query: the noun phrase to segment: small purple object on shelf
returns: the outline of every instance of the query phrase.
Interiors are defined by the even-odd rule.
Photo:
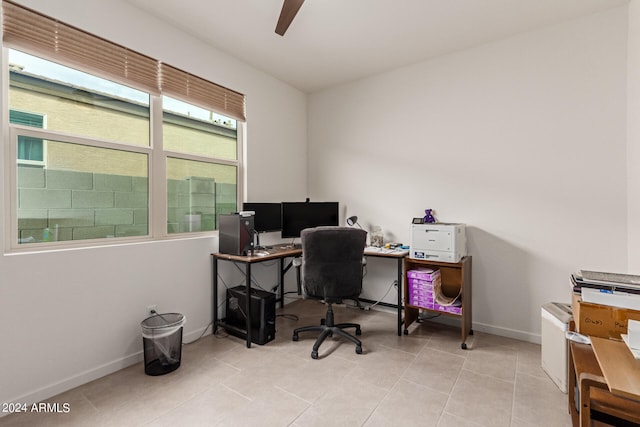
[[[426,209],[425,212],[424,223],[435,223],[436,221],[436,220],[433,214],[433,210],[431,209]]]

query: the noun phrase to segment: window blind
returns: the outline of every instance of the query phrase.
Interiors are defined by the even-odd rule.
[[[196,76],[161,62],[160,67],[160,85],[162,93],[184,99],[204,107],[216,106],[218,111],[223,112],[230,117],[240,120],[245,120],[245,98],[242,94],[218,85]]]
[[[127,48],[98,37],[31,10],[7,1],[3,1],[3,43],[9,47],[27,49],[32,53],[53,61],[60,61],[117,81],[131,84],[154,94],[159,94],[157,61]]]
[[[101,38],[32,10],[5,0],[2,5],[3,42],[6,46],[25,50],[53,61],[60,61],[117,81],[135,86],[154,94],[165,93],[216,111],[242,121],[246,120],[244,95],[171,66],[122,46]]]
[[[43,117],[42,115],[25,112],[13,110],[10,110],[9,121],[10,123],[19,124],[25,126],[40,128],[43,128]]]

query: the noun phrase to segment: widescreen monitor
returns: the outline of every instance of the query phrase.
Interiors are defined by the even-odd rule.
[[[321,226],[335,226],[339,225],[339,202],[282,202],[282,238],[295,238],[300,237],[300,233],[303,229]]]
[[[254,230],[259,233],[281,231],[282,227],[281,212],[281,203],[254,203],[248,202],[243,204],[243,211],[255,211],[254,220]]]

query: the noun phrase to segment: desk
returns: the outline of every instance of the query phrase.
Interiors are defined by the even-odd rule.
[[[403,310],[403,301],[402,297],[403,293],[403,264],[404,259],[408,254],[408,250],[387,250],[382,248],[366,247],[364,253],[365,257],[375,257],[397,259],[397,303],[395,307],[397,311],[397,332],[398,336],[402,336],[402,328],[403,320],[402,316]],[[367,302],[374,303],[376,302],[365,299],[360,300]]]
[[[221,323],[218,319],[218,262],[222,260],[244,265],[245,269],[246,295],[251,295],[251,265],[272,260],[279,260],[279,278],[278,285],[280,292],[280,307],[284,307],[284,276],[293,264],[291,262],[286,268],[284,264],[286,258],[296,258],[301,256],[302,250],[289,245],[277,245],[270,249],[268,255],[260,256],[245,256],[216,253],[212,254],[213,260],[213,295],[212,302],[213,334],[217,331],[218,324]],[[251,347],[251,297],[246,298],[246,347]]]
[[[294,248],[290,245],[275,245],[272,249],[268,250],[269,254],[264,256],[245,256],[216,253],[212,254],[213,260],[213,298],[212,302],[213,320],[213,328],[214,334],[220,322],[217,315],[218,301],[218,261],[226,261],[243,264],[245,269],[246,294],[251,295],[251,268],[252,264],[273,260],[279,260],[279,269],[280,273],[278,286],[280,290],[280,307],[284,307],[284,275],[290,268],[292,264],[285,267],[284,262],[286,258],[296,258],[302,256],[302,249]],[[403,320],[402,316],[403,306],[402,298],[403,280],[403,261],[409,251],[404,250],[390,250],[367,247],[364,252],[365,257],[391,258],[397,260],[397,281],[398,285],[397,292],[397,304],[393,305],[397,311],[397,330],[398,336],[402,336],[402,328]],[[251,347],[251,321],[250,298],[246,298],[247,334],[246,340],[247,347]],[[361,299],[362,301],[374,303],[375,301]],[[300,279],[298,275],[298,291],[300,284]]]
[[[592,411],[601,414],[605,414],[640,424],[640,396],[631,391],[632,400],[624,396],[629,396],[625,383],[638,381],[630,378],[637,378],[638,372],[638,367],[629,366],[625,360],[625,352],[631,354],[624,343],[606,339],[591,337],[592,345],[587,345],[569,341],[569,380],[568,401],[573,426],[591,426]],[[576,387],[579,391],[579,414],[576,408],[576,398],[575,393]],[[610,383],[604,373],[605,369],[609,373]],[[639,387],[637,382],[631,386]]]

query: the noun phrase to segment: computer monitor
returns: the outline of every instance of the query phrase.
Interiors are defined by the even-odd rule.
[[[282,238],[295,238],[300,237],[300,232],[306,228],[311,228],[319,226],[335,226],[339,225],[339,202],[282,202]]]
[[[259,233],[281,231],[282,227],[281,212],[281,203],[257,203],[247,202],[243,204],[243,211],[255,211],[254,220],[254,226],[255,232]]]

